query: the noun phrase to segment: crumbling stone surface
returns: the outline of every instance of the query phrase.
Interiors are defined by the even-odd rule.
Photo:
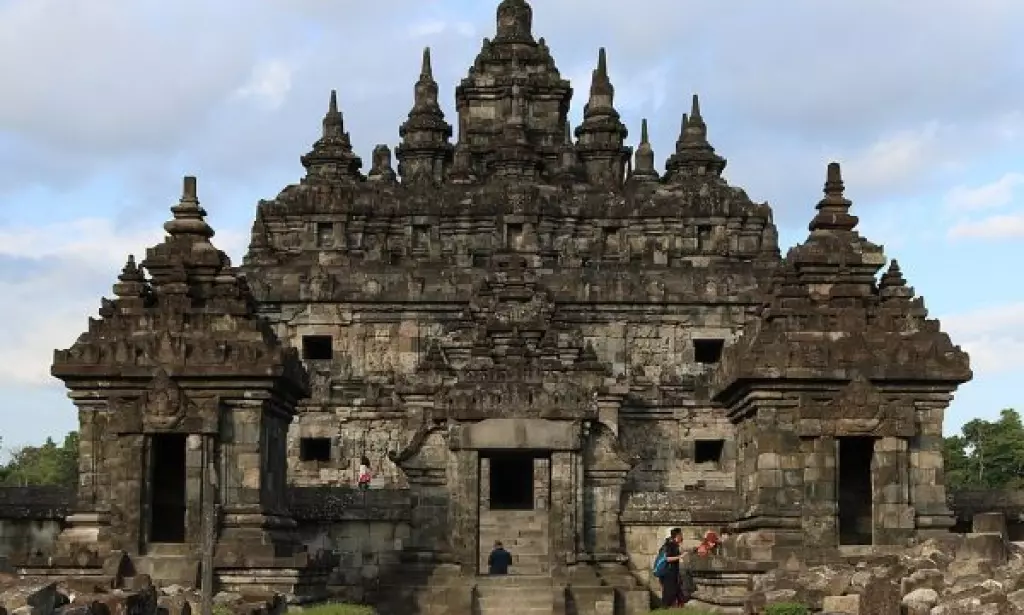
[[[127,588],[111,588],[109,582],[74,578],[50,580],[0,575],[0,615],[19,613],[21,615],[189,615],[200,612],[202,598],[198,592],[180,586],[172,585],[158,589],[146,575],[140,575],[126,580]],[[214,605],[234,615],[283,615],[287,610],[285,595],[269,592],[247,591],[243,592],[220,592],[213,597]]]
[[[850,614],[854,613],[927,615],[991,613],[1001,615],[1024,614],[1024,548],[1011,543],[1002,543],[1002,555],[994,556],[991,548],[979,553],[971,544],[977,535],[959,536],[951,535],[942,540],[930,540],[875,564],[864,562],[813,567],[795,571],[775,570],[758,579],[749,607],[756,609],[772,602],[795,601],[829,612]]]

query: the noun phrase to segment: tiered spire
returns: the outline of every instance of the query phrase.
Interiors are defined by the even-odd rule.
[[[556,174],[558,180],[571,183],[576,182],[582,179],[582,171],[576,149],[573,143],[572,138],[570,125],[566,121],[563,143],[560,152],[559,162]]]
[[[349,135],[344,129],[344,119],[338,107],[336,90],[331,90],[329,108],[323,120],[323,128],[322,137],[314,143],[312,150],[301,158],[301,162],[308,172],[308,176],[312,176],[325,179],[356,179],[360,177],[359,171],[363,162],[353,151]]]
[[[593,71],[589,102],[585,105],[583,123],[575,130],[579,142],[577,149],[588,179],[592,183],[614,187],[621,184],[627,162],[631,152],[624,144],[628,131],[614,107],[614,88],[608,75],[606,52],[602,47],[599,51],[597,68]]]
[[[676,144],[676,150],[666,163],[666,177],[671,181],[687,176],[700,175],[710,175],[721,176],[726,166],[727,161],[716,153],[707,138],[707,127],[701,114],[698,94],[693,94],[690,115],[684,114],[679,138]]]
[[[385,144],[378,144],[373,151],[371,163],[371,168],[367,176],[367,180],[373,182],[392,183],[396,181],[396,174],[392,167],[392,153],[389,147]]]
[[[647,119],[643,118],[641,124],[641,134],[640,143],[636,150],[635,157],[635,165],[630,174],[630,180],[634,182],[658,182],[659,176],[655,166],[655,160],[654,153],[649,141]]]
[[[825,196],[816,206],[818,212],[809,225],[809,229],[812,233],[820,231],[852,231],[858,223],[858,218],[850,214],[851,201],[844,197],[844,186],[839,163],[833,162],[827,166],[827,177],[823,192]]]
[[[860,296],[870,293],[875,286],[875,276],[886,260],[881,247],[866,240],[856,232],[857,218],[850,214],[851,201],[845,198],[840,164],[833,162],[828,165],[824,189],[825,197],[816,205],[817,213],[809,225],[810,233],[806,241],[791,248],[785,259],[798,270],[802,281],[807,284],[836,284],[830,291],[832,296]]]
[[[164,228],[169,235],[174,238],[181,237],[188,237],[205,242],[214,236],[214,230],[205,222],[206,211],[200,206],[197,194],[197,182],[194,176],[185,176],[183,182],[183,192],[179,203],[171,208],[173,218],[164,224]]]
[[[473,168],[473,161],[472,154],[469,149],[464,143],[461,142],[455,146],[452,166],[448,174],[448,181],[455,184],[470,184],[476,182],[478,179]]]
[[[502,0],[497,9],[497,34],[493,42],[498,43],[512,42],[517,43],[533,43],[532,24],[532,9],[526,0]]]
[[[501,141],[493,163],[496,176],[503,177],[530,178],[535,177],[540,167],[541,162],[537,153],[528,140],[526,118],[528,104],[521,87],[517,84],[513,84],[512,91],[511,108],[504,125]]]
[[[453,132],[452,126],[445,121],[444,114],[438,102],[438,85],[433,76],[429,46],[423,50],[420,76],[415,85],[414,103],[406,122],[402,124],[399,131],[402,141],[396,151],[398,162],[398,171],[404,181],[417,180],[427,180],[433,182],[439,182],[444,178],[446,170],[452,159],[453,147],[449,142]]]
[[[134,255],[129,255],[126,263],[121,273],[118,277],[118,282],[114,284],[113,289],[115,296],[120,300],[126,300],[138,298],[142,296],[146,290],[147,286],[146,280],[143,271],[137,264]]]
[[[914,289],[908,286],[897,261],[893,258],[887,271],[882,275],[879,285],[879,294],[884,299],[901,298],[908,299],[914,297]]]

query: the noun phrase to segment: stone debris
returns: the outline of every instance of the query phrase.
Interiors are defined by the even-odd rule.
[[[177,585],[171,585],[158,589],[145,574],[127,580],[127,587],[111,588],[109,581],[72,578],[59,580],[34,578],[0,574],[0,615],[198,615],[201,611],[201,596],[197,591]],[[284,596],[270,592],[254,592],[250,593],[220,592],[214,596],[213,602],[220,615],[282,615],[288,610]]]
[[[759,578],[747,606],[755,611],[775,602],[798,602],[834,615],[1024,615],[1024,545],[1008,542],[999,531],[961,535],[952,534],[927,541],[898,553],[881,557],[881,561],[816,566],[797,571],[774,570]]]

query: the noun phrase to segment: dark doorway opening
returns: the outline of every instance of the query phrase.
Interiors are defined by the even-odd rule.
[[[516,453],[498,454],[489,457],[490,469],[490,483],[489,492],[491,509],[504,510],[532,510],[534,506],[534,457],[528,454]]]
[[[839,442],[837,479],[839,540],[840,545],[873,545],[872,464],[874,452],[874,437],[840,437]]]
[[[186,436],[182,434],[159,434],[151,437],[151,504],[150,541],[160,543],[181,543],[185,541],[186,533],[185,521],[186,515]]]

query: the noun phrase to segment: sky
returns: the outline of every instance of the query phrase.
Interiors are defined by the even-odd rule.
[[[36,443],[76,428],[77,415],[60,382],[48,376],[54,348],[69,348],[96,312],[128,255],[158,242],[184,175],[198,175],[200,197],[218,234],[213,241],[237,262],[245,250],[256,203],[302,177],[299,158],[317,137],[331,88],[337,89],[348,132],[365,162],[376,143],[398,144],[398,127],[409,111],[422,48],[430,46],[445,113],[454,124],[454,85],[465,75],[485,36],[493,36],[495,0],[216,0],[0,0],[0,382],[0,437],[5,448]],[[725,175],[754,199],[772,204],[784,248],[803,240],[830,160],[840,161],[862,234],[884,246],[952,338],[970,353],[976,379],[959,390],[947,416],[947,433],[973,418],[994,418],[1003,407],[1024,408],[1017,385],[1024,379],[1024,105],[1024,5],[1020,0],[732,0],[534,0],[534,34],[545,37],[559,68],[577,91],[571,115],[578,122],[598,48],[606,47],[617,107],[637,140],[641,118],[647,118],[659,167],[670,153],[692,93],[699,93],[712,144],[730,161]]]

